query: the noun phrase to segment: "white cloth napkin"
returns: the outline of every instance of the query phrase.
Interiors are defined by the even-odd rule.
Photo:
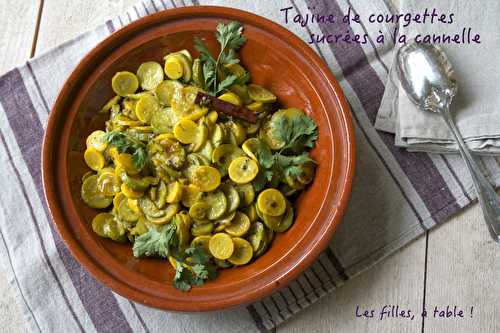
[[[422,13],[427,7],[431,12],[434,7],[441,14],[454,14],[452,24],[435,23],[431,24],[419,24],[413,23],[404,28],[400,22],[400,33],[408,35],[408,41],[418,34],[461,34],[463,28],[472,28],[472,34],[480,34],[481,44],[459,44],[441,45],[447,54],[454,68],[459,88],[451,108],[457,125],[468,146],[475,151],[482,154],[500,154],[500,95],[499,91],[500,73],[499,67],[500,39],[500,24],[497,16],[500,11],[500,1],[442,0],[438,2],[431,0],[402,0],[400,13]],[[405,147],[411,151],[444,152],[454,152],[457,148],[451,133],[439,115],[420,111],[411,103],[401,86],[397,77],[395,62],[393,62],[384,95],[375,125],[377,129],[395,133],[397,146]]]

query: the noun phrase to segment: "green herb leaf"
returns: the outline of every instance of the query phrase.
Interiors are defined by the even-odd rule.
[[[205,43],[199,38],[195,36],[194,42],[194,46],[196,50],[200,53],[200,59],[202,62],[206,62],[210,63],[215,64],[216,60],[214,59]]]
[[[207,46],[201,39],[197,38],[194,39],[195,49],[200,53],[199,60],[203,63],[202,68],[204,76],[205,87],[210,95],[215,96],[227,89],[239,79],[233,75],[226,76],[224,80],[218,82],[220,73],[229,74],[222,66],[222,65],[239,63],[239,59],[236,51],[246,42],[246,38],[242,34],[243,28],[240,22],[233,21],[227,24],[219,23],[215,34],[220,46],[220,50],[216,60],[211,54]],[[242,79],[248,81],[249,76]]]
[[[246,41],[246,37],[242,36],[243,28],[240,22],[233,21],[228,24],[220,23],[217,26],[217,30],[215,34],[216,38],[220,44],[220,45],[228,48],[238,50]]]
[[[182,262],[178,261],[176,261],[176,272],[174,277],[173,284],[174,288],[178,289],[182,291],[188,291],[191,289],[192,281],[192,273],[182,265]]]
[[[259,144],[257,150],[255,153],[258,160],[260,164],[263,168],[268,169],[272,168],[273,165],[275,161],[274,160],[274,156],[271,151],[269,147],[266,143],[261,140],[260,141],[260,146]]]
[[[104,139],[108,144],[116,147],[121,154],[126,152],[132,154],[134,165],[138,170],[142,170],[146,163],[147,159],[146,147],[144,143],[125,133],[117,131],[113,131],[106,133]]]
[[[221,64],[225,65],[228,64],[232,64],[239,63],[240,61],[235,50],[234,49],[230,49],[226,52],[221,53],[220,58],[219,60]]]
[[[135,149],[135,150],[132,155],[132,160],[134,164],[135,167],[139,170],[141,170],[144,166],[146,162],[147,158],[147,154],[145,150],[146,149],[141,148],[139,149]]]
[[[273,134],[279,141],[287,143],[282,149],[283,150],[290,149],[296,152],[302,151],[306,148],[313,148],[318,137],[318,133],[317,126],[313,119],[302,112],[298,112],[294,117],[289,117],[283,114],[277,116],[273,116],[271,120],[271,128],[273,128]]]
[[[192,246],[194,247],[190,247],[184,252],[188,255],[192,257],[192,263],[197,264],[205,264],[209,262],[210,261],[210,257],[204,250],[204,249],[198,246]]]
[[[215,94],[216,95],[221,92],[229,88],[237,79],[238,78],[234,75],[229,75],[223,80],[219,83]]]
[[[206,280],[210,280],[215,278],[217,274],[216,267],[210,261],[210,256],[206,253],[204,249],[199,246],[194,246],[186,249],[176,260],[176,273],[174,277],[173,286],[178,289],[185,291],[190,290],[193,285],[202,285]],[[189,256],[192,260],[185,260]]]
[[[177,244],[176,232],[175,234],[176,228],[174,222],[165,226],[159,231],[154,228],[149,229],[146,233],[136,238],[133,247],[133,253],[135,257],[152,256],[163,257],[165,258],[169,256],[173,247]]]
[[[303,173],[303,169],[301,166],[306,163],[316,163],[307,153],[303,153],[303,154],[295,156],[290,156],[276,155],[276,162],[281,170],[282,174],[286,177],[287,176],[291,176],[295,178]]]

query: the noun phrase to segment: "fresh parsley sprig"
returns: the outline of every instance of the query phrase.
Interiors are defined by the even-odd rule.
[[[217,271],[215,265],[212,264],[209,256],[201,246],[194,246],[185,250],[184,253],[176,258],[176,272],[174,277],[173,286],[178,289],[184,291],[190,290],[193,285],[202,285],[205,281],[214,279],[217,275]]]
[[[220,45],[220,50],[217,59],[213,57],[208,48],[201,39],[195,37],[195,48],[200,54],[200,59],[203,64],[202,69],[205,83],[205,87],[211,95],[215,96],[229,87],[240,79],[236,75],[228,73],[223,70],[223,65],[239,63],[237,52],[242,45],[246,42],[246,37],[242,36],[243,28],[240,22],[233,21],[227,24],[219,23],[215,34],[216,38]],[[219,71],[224,71],[224,74],[227,74],[223,80],[219,81]],[[248,80],[250,77],[242,78]]]
[[[104,137],[104,139],[108,144],[116,147],[120,153],[126,152],[132,154],[133,162],[136,169],[141,170],[145,166],[147,159],[146,147],[145,144],[131,136],[119,131],[112,131],[107,133]]]
[[[313,119],[304,114],[300,114],[293,117],[280,116],[272,119],[273,124],[272,125],[274,130],[273,135],[281,142],[286,142],[285,146],[280,150],[284,151],[288,149],[297,152],[302,151],[306,148],[309,149],[313,148],[318,137],[318,131],[317,126]]]
[[[193,246],[183,250],[179,245],[177,236],[175,223],[166,224],[162,229],[151,228],[145,233],[135,239],[133,247],[133,253],[135,257],[161,257],[166,258],[170,256],[175,257],[176,267],[176,271],[173,282],[173,286],[178,289],[184,291],[190,290],[193,285],[201,285],[207,280],[214,279],[217,275],[217,271],[215,266],[211,261],[210,257],[200,246]]]
[[[153,228],[150,229],[145,233],[135,239],[133,247],[133,255],[138,258],[140,257],[151,256],[167,258],[171,254],[175,246],[177,246],[176,227],[175,223],[169,223],[160,230]]]
[[[303,150],[313,148],[318,137],[318,131],[317,126],[314,121],[310,117],[303,113],[298,113],[292,117],[282,116],[273,117],[271,120],[271,127],[273,130],[273,136],[280,142],[286,143],[278,152],[272,153],[268,146],[264,143],[260,145],[255,153],[261,167],[261,169],[254,182],[257,191],[263,189],[267,183],[276,186],[289,177],[295,178],[303,173],[303,165],[307,163],[317,163]]]

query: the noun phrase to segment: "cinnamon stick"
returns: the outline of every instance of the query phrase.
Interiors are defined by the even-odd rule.
[[[241,119],[251,123],[257,123],[258,119],[257,114],[243,106],[238,106],[225,101],[219,99],[206,93],[198,92],[195,99],[195,103],[203,106],[208,106],[220,112],[227,114],[227,115]]]

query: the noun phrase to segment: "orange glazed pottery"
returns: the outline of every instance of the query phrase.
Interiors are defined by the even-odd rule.
[[[326,65],[308,45],[280,25],[248,12],[220,7],[190,7],[165,11],[142,18],[117,31],[94,48],[81,62],[69,77],[61,91],[50,115],[43,145],[42,165],[45,194],[54,221],[61,236],[75,257],[95,278],[123,296],[147,305],[167,310],[186,311],[203,311],[224,309],[257,301],[284,286],[310,265],[327,246],[346,209],[351,190],[355,164],[354,133],[349,109],[339,85]],[[242,23],[247,41],[240,51],[243,66],[250,71],[253,82],[264,86],[274,93],[283,107],[300,107],[315,119],[319,128],[319,138],[311,156],[319,162],[314,183],[300,196],[296,205],[296,221],[289,230],[277,236],[266,253],[247,265],[223,270],[216,279],[185,293],[176,289],[171,284],[174,272],[167,260],[133,258],[131,243],[121,244],[99,237],[92,231],[90,223],[97,212],[86,206],[80,197],[81,177],[88,169],[84,163],[85,137],[94,130],[103,128],[105,115],[99,115],[98,111],[112,95],[111,78],[118,71],[128,70],[134,72],[142,62],[153,60],[163,63],[164,54],[186,48],[196,55],[192,40],[196,36],[204,38],[212,52],[219,51],[214,32],[219,21],[237,20]]]

